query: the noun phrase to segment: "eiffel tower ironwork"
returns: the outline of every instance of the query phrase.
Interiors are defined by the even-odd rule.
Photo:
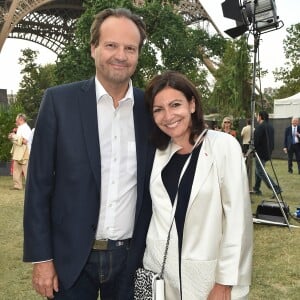
[[[14,38],[28,40],[44,46],[57,54],[61,52],[65,44],[72,39],[74,32],[74,26],[76,21],[84,11],[83,6],[83,0],[0,0],[0,52],[4,44],[6,38]]]

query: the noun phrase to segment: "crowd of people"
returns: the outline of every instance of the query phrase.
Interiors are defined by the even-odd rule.
[[[131,78],[136,69],[146,35],[146,27],[142,19],[127,9],[104,9],[96,15],[91,27],[90,48],[95,65],[95,76],[91,79],[49,88],[45,92],[33,132],[28,125],[24,114],[19,114],[16,119],[17,130],[8,135],[12,143],[13,175],[14,189],[23,189],[22,173],[26,179],[24,210],[24,261],[32,263],[32,284],[37,293],[49,299],[97,300],[99,293],[102,300],[133,300],[135,270],[142,266],[155,272],[160,272],[170,225],[171,229],[165,271],[165,295],[168,300],[195,300],[248,299],[252,272],[253,234],[252,215],[245,158],[251,139],[251,124],[249,119],[241,132],[242,142],[238,142],[238,133],[233,127],[233,118],[225,116],[220,128],[207,129],[202,108],[201,96],[191,81],[179,72],[167,71],[152,78],[144,92],[133,86]],[[263,111],[258,114],[258,124],[254,132],[254,145],[262,164],[256,163],[254,192],[259,195],[261,181],[274,186],[277,193],[281,193],[281,188],[262,172],[262,168],[270,158],[274,145],[274,130],[268,121],[268,114]],[[300,174],[300,130],[297,119],[293,118],[291,130],[286,129],[285,150],[289,156],[289,172],[293,172],[292,159],[295,152]],[[169,222],[174,214],[174,224]]]

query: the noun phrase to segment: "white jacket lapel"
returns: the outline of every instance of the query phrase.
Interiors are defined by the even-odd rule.
[[[187,213],[196,197],[199,192],[205,183],[205,181],[208,176],[210,171],[213,164],[213,161],[212,152],[210,148],[209,138],[207,137],[206,137],[203,142],[198,159],[193,182]]]

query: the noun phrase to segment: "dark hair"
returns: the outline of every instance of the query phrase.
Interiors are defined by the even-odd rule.
[[[107,18],[113,16],[113,17],[122,18],[120,17],[126,18],[134,22],[138,29],[140,33],[140,39],[139,50],[140,52],[146,37],[146,28],[145,24],[141,18],[137,15],[132,13],[130,10],[123,8],[117,8],[115,9],[109,8],[102,11],[94,16],[94,20],[91,26],[90,33],[90,44],[96,46],[98,46],[100,38],[100,29],[102,24]]]
[[[262,120],[267,121],[269,120],[269,114],[265,111],[261,111],[259,112],[259,116],[260,116]]]
[[[155,96],[166,87],[169,87],[182,92],[189,102],[193,100],[195,101],[195,112],[191,116],[192,122],[191,133],[189,139],[190,144],[194,144],[195,137],[199,135],[205,128],[203,112],[200,94],[198,92],[194,85],[187,77],[180,73],[175,71],[167,71],[160,75],[156,75],[149,83],[145,91],[145,97],[146,105],[153,118],[153,104]],[[169,143],[170,137],[160,130],[156,124],[152,133],[151,139],[153,143],[158,149],[162,150],[166,149]]]

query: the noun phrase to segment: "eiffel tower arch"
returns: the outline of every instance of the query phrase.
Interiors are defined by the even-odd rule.
[[[76,21],[84,11],[83,6],[83,0],[0,0],[0,52],[7,38],[13,38],[27,40],[41,45],[49,49],[58,54],[62,51],[67,42],[72,39],[74,32],[74,26]]]

